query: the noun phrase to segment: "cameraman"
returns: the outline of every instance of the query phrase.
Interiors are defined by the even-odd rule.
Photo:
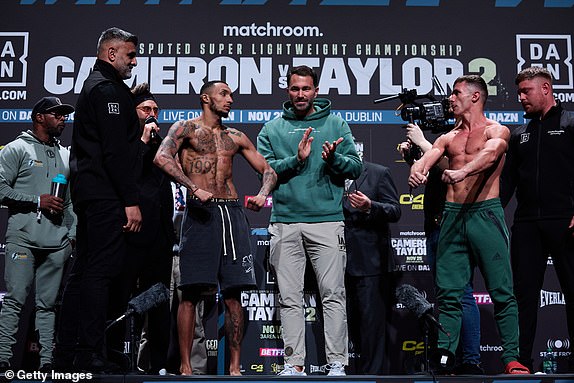
[[[448,167],[448,160],[445,156],[439,163],[430,169],[424,195],[424,226],[428,261],[435,278],[437,248],[440,229],[440,224],[446,196],[447,186],[441,179],[443,170]],[[485,373],[480,366],[480,313],[473,294],[473,283],[472,276],[465,288],[461,302],[462,306],[462,324],[461,328],[462,354],[462,363],[455,368],[455,374],[476,375],[481,375]],[[407,141],[400,143],[398,149],[405,160],[410,166],[433,146],[427,139],[418,124],[407,124],[406,129]]]

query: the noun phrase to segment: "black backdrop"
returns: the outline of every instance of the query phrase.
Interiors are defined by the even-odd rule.
[[[401,196],[403,218],[392,227],[398,282],[414,284],[434,302],[432,282],[427,264],[422,224],[423,190],[416,190],[413,201],[408,196],[407,167],[400,159],[395,146],[404,139],[403,121],[395,115],[396,100],[374,105],[372,100],[398,94],[403,88],[414,89],[420,94],[438,95],[430,80],[434,74],[446,88],[461,74],[476,73],[482,75],[489,85],[487,116],[513,128],[524,122],[513,82],[517,71],[529,65],[543,65],[554,73],[556,96],[571,110],[574,99],[574,72],[572,68],[573,0],[494,0],[469,3],[455,0],[222,0],[218,1],[96,0],[61,1],[9,0],[3,1],[3,19],[0,29],[0,144],[11,141],[20,131],[29,128],[31,107],[40,97],[52,94],[73,105],[95,59],[96,41],[102,30],[115,25],[139,35],[138,64],[128,85],[148,81],[162,108],[159,120],[164,134],[172,122],[199,114],[197,93],[204,80],[225,79],[235,92],[234,110],[227,123],[245,132],[254,141],[263,123],[277,115],[286,96],[286,71],[291,65],[308,64],[320,73],[320,96],[333,100],[333,110],[348,121],[357,140],[363,142],[366,160],[389,166]],[[248,323],[242,357],[245,374],[270,374],[282,364],[276,292],[263,267],[269,209],[259,213],[247,213],[253,229],[252,239],[260,265],[259,290],[243,295]],[[550,344],[558,353],[560,364],[570,352],[564,319],[564,302],[550,261],[541,301],[539,329],[534,350],[539,358]],[[389,362],[393,373],[404,373],[404,363],[422,351],[421,335],[414,318],[397,305],[391,331],[393,352]],[[479,276],[474,291],[482,312],[482,357],[486,372],[501,372],[500,345],[492,316],[492,306]],[[235,160],[235,184],[244,196],[257,193],[260,181],[242,158]],[[310,339],[320,338],[320,317],[312,289],[306,309]],[[310,371],[320,371],[325,358],[313,347],[309,348]],[[64,144],[70,144],[71,121],[62,138]],[[506,211],[509,225],[512,220],[512,206]],[[214,349],[218,344],[214,338],[209,346]],[[0,220],[0,232],[6,223]]]

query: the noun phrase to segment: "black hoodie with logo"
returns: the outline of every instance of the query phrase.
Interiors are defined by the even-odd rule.
[[[517,203],[514,220],[519,221],[572,218],[574,214],[574,113],[564,110],[558,101],[541,120],[539,116],[524,116],[531,119],[530,122],[517,128],[512,131],[501,183],[501,200],[504,207],[508,203],[515,190]]]

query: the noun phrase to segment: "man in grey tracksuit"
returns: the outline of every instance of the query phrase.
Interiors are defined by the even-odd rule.
[[[62,198],[51,194],[52,179],[59,176],[64,184],[69,176],[69,151],[57,141],[63,130],[68,115],[75,110],[72,106],[64,104],[56,97],[44,97],[34,106],[31,116],[33,123],[32,129],[22,133],[0,151],[0,201],[10,209],[6,236],[5,279],[7,290],[0,313],[0,369],[5,370],[11,368],[9,362],[11,357],[21,311],[32,285],[35,280],[36,327],[40,337],[40,370],[51,371],[55,317],[54,306],[61,282],[65,262],[72,251],[72,242],[75,237],[75,218],[67,189]]]

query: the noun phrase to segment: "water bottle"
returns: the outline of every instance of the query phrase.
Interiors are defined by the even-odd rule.
[[[66,178],[63,174],[58,174],[57,176],[52,179],[51,190],[51,195],[64,199],[65,199],[67,184],[68,182]]]
[[[554,355],[554,353],[551,347],[548,347],[548,348],[545,355],[543,359],[542,368],[543,372],[546,374],[556,374],[557,372],[557,361]]]

